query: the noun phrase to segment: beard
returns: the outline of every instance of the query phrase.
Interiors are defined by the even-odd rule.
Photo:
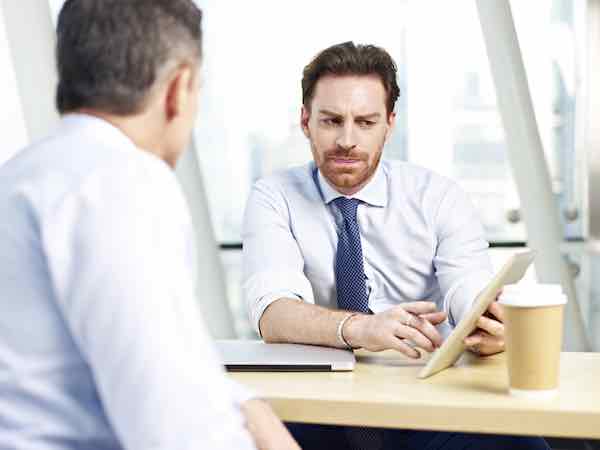
[[[350,195],[356,192],[366,185],[375,172],[378,166],[382,155],[383,145],[379,147],[378,151],[374,154],[370,154],[359,149],[346,150],[338,148],[329,150],[319,153],[313,142],[311,142],[311,146],[314,158],[318,168],[323,176],[334,189],[344,194]],[[322,156],[318,157],[320,153]]]

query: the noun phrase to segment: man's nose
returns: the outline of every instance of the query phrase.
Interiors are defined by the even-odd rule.
[[[349,151],[355,148],[357,144],[356,142],[356,138],[353,125],[351,124],[345,124],[340,130],[336,143],[338,147],[346,151]]]

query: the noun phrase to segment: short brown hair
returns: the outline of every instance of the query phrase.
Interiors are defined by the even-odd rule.
[[[386,106],[388,115],[392,112],[400,92],[397,82],[397,66],[387,51],[382,48],[372,45],[356,45],[350,41],[332,46],[320,52],[303,70],[302,87],[302,99],[304,107],[309,110],[316,84],[321,77],[327,75],[375,75],[379,76],[384,86],[387,95]]]

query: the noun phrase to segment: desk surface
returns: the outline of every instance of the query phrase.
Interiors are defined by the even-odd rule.
[[[511,397],[508,393],[508,378],[503,354],[485,358],[464,356],[457,365],[427,379],[420,380],[416,378],[423,361],[411,361],[396,353],[386,352],[381,354],[357,352],[358,363],[354,372],[288,373],[233,373],[233,378],[253,389],[269,402],[283,420],[312,423],[358,425],[415,429],[588,438],[600,438],[600,353],[562,353],[561,358],[561,377],[559,393],[556,398],[549,400],[528,400]]]

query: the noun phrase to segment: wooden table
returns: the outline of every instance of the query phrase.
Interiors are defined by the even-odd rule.
[[[282,420],[311,423],[355,425],[415,429],[582,438],[600,438],[600,353],[562,353],[561,358],[561,377],[559,393],[556,398],[549,400],[526,400],[508,395],[508,380],[504,354],[483,358],[465,354],[457,365],[427,379],[421,381],[415,377],[423,361],[411,361],[396,353],[386,352],[381,354],[357,352],[358,363],[354,372],[336,373],[232,373],[233,378],[255,390],[272,405]]]

